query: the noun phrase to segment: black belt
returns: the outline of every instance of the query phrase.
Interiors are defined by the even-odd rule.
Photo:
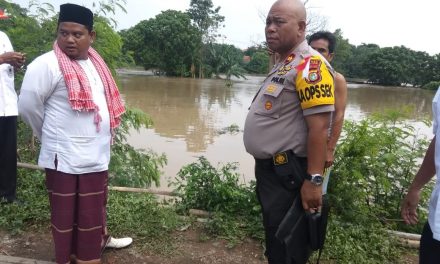
[[[256,165],[266,168],[271,169],[275,166],[274,165],[273,158],[263,159],[261,159],[255,158]]]
[[[256,163],[256,165],[266,168],[270,169],[274,168],[275,165],[279,165],[280,164],[275,164],[276,161],[275,161],[274,157],[276,157],[281,154],[281,156],[283,156],[285,152],[281,152],[276,154],[275,155],[275,156],[270,158],[264,159],[254,158]],[[302,162],[306,162],[307,157],[295,157]]]

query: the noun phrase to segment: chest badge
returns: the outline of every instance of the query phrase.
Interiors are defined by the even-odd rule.
[[[293,53],[289,55],[286,59],[284,63],[284,64],[288,64],[294,60],[295,56],[295,53],[294,55]]]
[[[284,75],[286,74],[293,68],[292,65],[284,65],[286,66],[282,66],[278,71],[277,74],[280,75]]]
[[[271,101],[266,101],[265,104],[265,109],[268,110],[268,111],[272,109],[273,105]]]
[[[276,86],[274,85],[269,85],[266,89],[267,92],[272,94],[273,93],[275,92],[276,88]]]

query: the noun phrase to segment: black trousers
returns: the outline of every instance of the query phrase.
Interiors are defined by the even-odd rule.
[[[5,199],[8,201],[12,201],[16,199],[17,166],[17,116],[9,116],[7,117],[0,117],[0,199]]]
[[[269,264],[302,264],[307,262],[307,259],[296,260],[287,258],[285,246],[275,237],[278,227],[289,209],[291,207],[296,196],[300,194],[299,189],[291,189],[287,187],[289,180],[282,177],[275,173],[271,160],[267,160],[264,162],[260,160],[256,160],[255,170],[256,182],[256,191],[258,199],[262,209],[263,220],[263,224],[265,231],[266,254]],[[302,163],[306,166],[306,159],[304,159]],[[304,255],[310,256],[310,253],[304,253]]]
[[[427,222],[424,227],[421,238],[420,242],[419,259],[419,263],[422,264],[436,264],[440,263],[440,241],[434,239],[432,231],[428,222]]]

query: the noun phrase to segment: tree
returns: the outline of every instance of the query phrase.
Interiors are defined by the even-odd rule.
[[[368,74],[370,82],[386,85],[396,85],[400,86],[402,82],[405,82],[406,80],[405,72],[407,72],[406,68],[408,67],[404,62],[408,59],[404,57],[405,53],[401,48],[397,47],[385,47],[374,53],[369,55],[367,60],[364,65],[367,69]]]
[[[52,24],[53,23],[51,18],[45,19],[40,21],[41,23],[35,18],[28,15],[28,10],[21,7],[19,5],[0,0],[0,5],[6,9],[10,15],[9,19],[0,22],[0,30],[4,31],[7,34],[11,41],[15,50],[26,53],[27,55],[27,61],[31,61],[36,57],[50,49],[54,39],[54,31],[48,31]]]
[[[260,52],[265,52],[267,51],[267,47],[265,43],[260,43],[262,44],[258,44],[248,47],[244,52],[243,51],[244,55],[248,56],[253,57],[255,53]]]
[[[218,29],[224,21],[224,16],[219,15],[220,7],[214,8],[213,4],[211,0],[191,0],[190,7],[187,11],[202,37],[200,45],[199,56],[197,59],[199,66],[199,78],[203,78],[204,68],[204,59],[203,55],[205,46],[203,44],[214,42],[217,36],[217,31]]]
[[[157,65],[151,65],[147,63],[152,60],[150,60],[147,54],[151,52],[150,49],[145,49],[145,43],[150,37],[145,35],[149,32],[145,30],[148,26],[148,20],[143,20],[133,27],[129,29],[120,31],[119,33],[121,37],[123,42],[122,48],[122,52],[127,58],[128,56],[132,57],[136,65],[143,65],[145,69],[154,68]]]
[[[260,74],[267,74],[268,70],[269,58],[269,56],[266,50],[261,50],[263,51],[258,51],[252,54],[250,62],[246,65],[245,64],[245,68],[249,73]]]
[[[434,81],[440,81],[440,53],[435,55],[432,58],[432,66],[433,76],[430,78]]]
[[[119,9],[123,11],[125,13],[127,13],[125,7],[127,0],[100,0],[98,8],[95,12],[98,16],[106,18],[107,21],[109,26],[117,27],[117,21],[113,18],[116,13],[116,10]],[[96,7],[96,2],[93,2],[93,7]]]
[[[215,43],[209,43],[208,45],[207,43],[207,47],[205,50],[206,54],[204,60],[207,66],[204,70],[204,76],[209,77],[213,74],[216,78],[220,78],[220,76],[219,76],[221,68],[223,64],[224,49],[222,45]]]
[[[307,28],[307,32],[311,34],[315,32],[320,31],[325,29],[327,25],[327,18],[312,11],[315,7],[309,5],[309,0],[305,0],[304,3],[305,8],[306,6],[307,14],[307,22],[306,20],[307,25],[306,30]]]
[[[431,57],[427,53],[414,51],[403,46],[381,48],[375,52],[370,54],[366,59],[363,65],[371,82],[387,85],[406,85],[421,86],[435,80],[436,76],[434,71],[435,67],[435,57]]]
[[[407,82],[415,86],[422,86],[432,81],[440,80],[440,78],[436,78],[440,73],[436,70],[440,70],[435,68],[435,57],[431,56],[425,52],[417,51],[411,51],[412,62],[409,66],[410,68],[407,74],[411,77]]]
[[[28,9],[21,8],[19,5],[0,0],[0,5],[5,7],[11,14],[11,18],[0,23],[0,29],[6,32],[10,38],[15,50],[23,52],[27,54],[27,61],[30,62],[36,57],[52,49],[52,46],[55,40],[57,24],[57,15],[53,10],[53,6],[46,4],[37,5],[39,1],[31,1]],[[102,16],[95,16],[95,30],[97,33],[97,40],[93,46],[98,50],[105,61],[109,64],[110,68],[114,70],[121,57],[121,47],[122,43],[119,36],[110,25],[109,20]],[[36,5],[35,14],[30,14],[29,10]],[[119,0],[113,0],[113,2],[119,2]]]
[[[142,153],[136,150],[127,143],[125,137],[130,129],[138,129],[142,127],[148,127],[151,123],[149,117],[139,111],[127,109],[127,114],[123,116],[122,124],[115,136],[115,143],[112,149],[112,161],[110,165],[112,175],[115,171],[117,175],[112,177],[111,181],[121,182],[138,187],[149,186],[153,183],[159,184],[160,169],[166,162],[164,155],[158,155],[152,152]],[[42,16],[29,15],[30,11],[15,4],[0,0],[0,5],[9,11],[11,18],[0,23],[0,29],[8,34],[16,50],[27,54],[27,62],[31,61],[36,57],[52,49],[56,35],[57,21],[57,15],[49,10],[45,10],[43,5],[36,9],[36,13],[41,12]],[[114,70],[121,56],[121,39],[111,26],[108,18],[95,14],[95,29],[97,33],[97,40],[94,44],[94,48],[98,50],[110,68]],[[21,161],[30,162],[35,160],[39,149],[38,144],[34,144],[32,133],[30,128],[20,121],[18,125],[17,136],[18,149]],[[15,77],[17,90],[21,85],[22,71]]]
[[[375,44],[366,44],[364,43],[358,46],[352,46],[352,56],[345,62],[347,70],[347,75],[353,78],[361,78],[368,79],[368,72],[366,67],[364,67],[370,54],[377,52],[381,48]]]
[[[221,16],[219,13],[221,7],[214,8],[213,4],[211,0],[191,0],[190,7],[187,12],[191,18],[202,35],[202,42],[204,43],[215,42],[215,38],[218,36],[217,31],[218,29],[224,21],[224,16]]]
[[[242,78],[246,79],[245,75],[245,71],[241,66],[240,64],[242,60],[243,56],[241,50],[240,50],[236,48],[232,45],[227,45],[225,51],[223,59],[222,71],[225,73],[226,77],[226,84],[228,87],[232,86],[233,82],[232,84],[231,77],[233,76],[238,78]]]
[[[117,65],[121,62],[122,54],[122,49],[121,51],[122,44],[122,40],[119,34],[111,27],[106,18],[99,16],[95,16],[94,23],[94,28],[97,34],[95,44],[94,42],[94,47],[105,60],[110,69],[115,69]]]
[[[162,12],[154,18],[142,21],[135,26],[121,33],[124,39],[124,44],[123,48],[125,52],[131,51],[136,54],[134,58],[137,63],[143,65],[145,69],[150,69],[154,68],[171,76],[188,76],[190,71],[191,66],[195,59],[201,40],[201,36],[199,32],[191,23],[189,15],[180,11],[170,10]]]
[[[335,53],[335,57],[333,61],[332,60],[332,65],[335,69],[337,71],[343,74],[344,75],[346,75],[348,71],[348,63],[351,59],[352,55],[352,50],[353,46],[349,43],[348,39],[344,39],[343,36],[341,29],[336,29],[333,33],[336,39],[336,48],[334,52]]]
[[[219,78],[220,73],[226,73],[231,70],[232,66],[236,65],[240,66],[243,56],[243,52],[239,49],[232,45],[227,44],[210,43],[206,45],[206,54],[204,55],[206,64],[208,65],[209,70],[205,71],[205,76],[209,76],[213,75],[217,78]]]

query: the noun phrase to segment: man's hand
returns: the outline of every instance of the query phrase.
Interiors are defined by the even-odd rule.
[[[313,213],[313,212],[320,211],[320,209],[322,205],[322,186],[317,186],[312,183],[308,180],[304,180],[304,182],[301,188],[301,192],[302,204],[305,211],[309,211]]]
[[[408,193],[402,202],[401,209],[401,215],[406,224],[416,224],[418,221],[417,207],[420,199],[420,190],[416,190],[410,189]]]
[[[333,165],[334,159],[334,151],[330,149],[327,149],[326,157],[325,168],[327,168]]]
[[[7,52],[0,55],[0,61],[2,65],[4,63],[12,65],[16,69],[21,67],[25,63],[26,57],[24,53],[16,52]]]

